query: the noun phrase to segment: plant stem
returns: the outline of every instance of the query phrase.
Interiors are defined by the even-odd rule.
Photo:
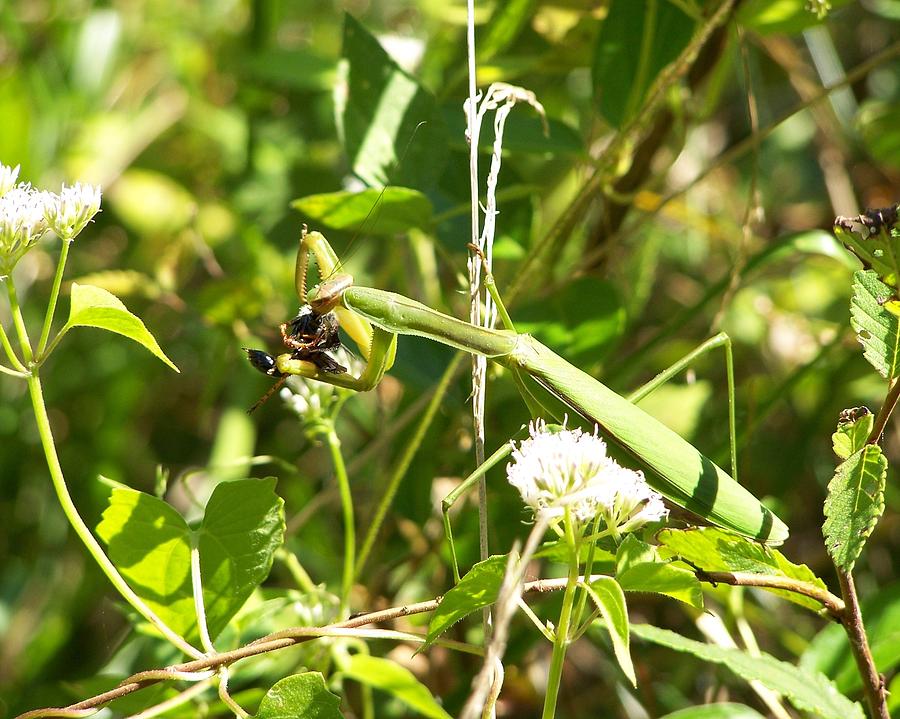
[[[25,366],[30,365],[33,359],[33,355],[31,346],[20,307],[18,302],[17,295],[14,284],[11,277],[6,282],[7,290],[13,321],[25,360]]]
[[[810,583],[778,575],[769,575],[750,572],[706,571],[695,567],[695,575],[699,581],[714,584],[728,584],[734,586],[749,586],[784,590],[808,597],[822,604],[830,616],[841,622],[845,611],[845,603],[838,597],[828,591]]]
[[[164,623],[162,619],[133,591],[112,563],[81,517],[69,493],[58,457],[38,375],[34,374],[27,378],[30,395],[40,437],[54,489],[64,513],[79,538],[110,581],[126,601],[167,639],[187,655],[197,658],[203,657],[203,653],[196,649]]]
[[[310,593],[315,591],[316,586],[294,553],[282,547],[276,551],[275,558],[282,562],[299,588],[305,592]]]
[[[867,440],[867,444],[877,444],[880,440],[886,425],[895,408],[900,397],[900,380],[894,378],[884,401],[874,421],[873,428]]]
[[[878,672],[873,659],[866,634],[853,578],[851,572],[836,567],[842,595],[845,603],[845,609],[842,623],[848,636],[851,648],[863,685],[864,692],[872,718],[879,719],[891,719],[887,707],[887,696],[883,677]]]
[[[567,508],[565,521],[566,529],[566,537],[572,553],[569,564],[569,569],[559,622],[555,632],[555,638],[543,710],[542,719],[551,719],[555,717],[556,707],[565,657],[569,643],[569,631],[576,592],[579,580],[578,549],[575,539],[572,525],[572,521]]]
[[[341,443],[332,421],[324,432],[330,452],[341,500],[344,526],[344,560],[342,576],[341,602],[340,607],[342,616],[347,613],[354,576],[356,550],[355,523],[353,503],[346,466],[340,449]]]
[[[3,365],[0,365],[0,372],[8,375],[20,378],[27,378],[29,375],[27,371],[20,371],[14,370]]]
[[[28,369],[21,361],[16,354],[9,340],[7,333],[0,323],[0,342],[10,362],[17,371],[27,375]],[[11,283],[11,278],[6,281]]]
[[[59,259],[49,299],[48,306],[41,334],[36,351],[36,355],[39,361],[43,359],[43,354],[48,342],[66,263],[69,250],[72,240],[63,240]]]

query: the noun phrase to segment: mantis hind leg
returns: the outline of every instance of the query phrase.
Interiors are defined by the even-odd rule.
[[[499,448],[478,467],[460,484],[452,491],[444,497],[441,503],[441,507],[445,536],[449,544],[451,555],[451,560],[455,583],[460,582],[460,575],[458,561],[449,514],[452,507],[458,499],[470,490],[484,476],[486,472],[511,454],[513,445],[508,441]]]
[[[730,337],[725,332],[721,332],[710,338],[652,379],[626,397],[630,402],[636,403],[650,394],[678,373],[686,369],[697,359],[708,352],[719,347],[724,348],[726,360],[726,370],[728,390],[729,428],[729,441],[731,460],[731,475],[737,481],[737,464],[734,373],[732,345]]]

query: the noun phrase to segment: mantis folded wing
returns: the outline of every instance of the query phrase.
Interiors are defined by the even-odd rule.
[[[335,310],[369,362],[361,377],[323,374],[314,366],[285,354],[275,360],[282,374],[298,374],[362,391],[375,386],[392,362],[397,334],[421,336],[472,353],[480,354],[511,369],[515,376],[529,376],[549,394],[587,422],[598,425],[605,436],[636,459],[647,471],[647,482],[670,501],[719,526],[768,544],[781,544],[788,536],[788,527],[733,478],[675,432],[586,373],[579,370],[530,335],[478,327],[436,311],[407,297],[378,289],[354,286],[349,275],[336,275],[311,290],[305,297],[315,313]],[[334,255],[323,236],[312,232],[301,241],[302,268],[298,257],[298,294],[305,291],[307,252],[315,253],[324,276],[330,269]],[[353,318],[349,327],[344,321],[345,314]]]

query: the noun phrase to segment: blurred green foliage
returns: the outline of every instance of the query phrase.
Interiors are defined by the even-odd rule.
[[[330,461],[276,398],[250,418],[244,412],[269,384],[247,364],[241,346],[279,347],[277,325],[296,313],[292,266],[301,221],[315,222],[290,206],[297,199],[385,182],[423,192],[434,214],[413,208],[418,228],[405,235],[357,233],[358,213],[340,230],[323,229],[360,282],[414,296],[435,307],[466,317],[463,282],[468,224],[468,163],[461,108],[465,95],[464,4],[391,0],[367,2],[13,0],[0,6],[0,162],[22,165],[22,178],[44,187],[77,180],[103,185],[103,211],[72,248],[66,278],[107,288],[143,319],[181,374],[119,337],[88,329],[70,333],[44,369],[45,391],[64,469],[78,507],[94,527],[110,493],[100,476],[165,497],[192,522],[219,481],[276,474],[287,517],[287,544],[317,585],[340,586],[341,524]],[[619,178],[600,189],[554,257],[543,264],[511,311],[515,320],[620,392],[648,379],[721,327],[735,339],[741,479],[757,496],[766,496],[793,530],[784,554],[832,581],[820,531],[825,487],[834,469],[829,440],[842,408],[879,402],[883,394],[849,328],[850,273],[846,257],[826,233],[834,216],[897,201],[900,91],[897,55],[780,125],[757,146],[728,157],[695,186],[690,182],[749,135],[751,98],[762,128],[806,102],[819,87],[898,41],[897,0],[842,4],[820,22],[798,0],[740,3],[739,18],[709,41],[640,146],[630,148]],[[698,13],[717,2],[610,2],[478,2],[480,86],[499,79],[534,90],[551,120],[547,138],[530,109],[516,109],[510,118],[500,183],[496,273],[501,291],[511,283],[578,191],[612,131],[635,115],[654,76],[688,41]],[[0,714],[81,699],[138,670],[173,662],[177,656],[130,627],[110,587],[69,530],[52,492],[23,384],[0,376]],[[354,611],[426,599],[446,592],[452,582],[435,502],[472,469],[468,378],[458,378],[407,473],[379,545],[352,595]],[[339,425],[360,527],[366,528],[382,487],[451,351],[420,340],[401,337],[396,369],[377,391],[348,400]],[[405,69],[394,80],[415,92],[386,156],[361,145],[362,126],[338,123],[344,73],[381,52],[370,33]],[[641,687],[635,697],[652,717],[675,711],[711,695],[752,703],[752,691],[727,673],[637,641],[632,650]],[[277,560],[268,580],[222,637],[220,649],[289,625],[327,623],[336,611],[331,594],[299,592],[289,564]],[[767,652],[835,674],[848,664],[838,638],[813,640],[823,623],[792,605],[755,596],[742,607]],[[727,463],[725,372],[718,356],[698,363],[700,383],[654,398],[652,409],[723,464]],[[885,514],[857,565],[859,591],[876,603],[884,636],[900,633],[891,605],[900,539],[900,499],[889,474]],[[562,717],[637,716],[609,653],[591,648],[564,683]],[[503,715],[533,717],[541,700],[531,672],[544,658],[526,621],[516,621],[508,652]],[[255,709],[265,690],[300,665],[328,672],[327,652],[309,645],[244,664],[230,685],[236,699]],[[466,695],[477,658],[434,650],[412,667],[453,713]],[[20,262],[15,278],[30,326],[39,326],[57,249],[47,242]],[[492,545],[503,552],[524,532],[521,504],[498,470],[489,476]],[[508,439],[528,417],[507,377],[489,386],[488,451]],[[691,634],[691,620],[673,605],[646,598],[632,608],[647,619]],[[463,563],[476,561],[478,529],[473,503],[454,518]],[[175,692],[158,686],[121,702],[116,712],[135,712]],[[213,694],[168,716],[228,715]],[[659,4],[668,19],[649,30],[638,14]],[[406,709],[377,695],[376,716],[404,716]],[[890,426],[885,454],[897,460],[898,432]],[[457,626],[458,638],[478,639],[475,623]],[[345,706],[358,706],[359,691],[348,682]],[[536,605],[551,617],[557,597]],[[691,185],[660,208],[659,198]],[[297,205],[315,216],[322,202]]]

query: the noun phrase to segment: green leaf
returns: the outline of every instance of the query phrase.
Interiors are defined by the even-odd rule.
[[[516,313],[516,327],[519,332],[532,334],[540,341],[578,366],[591,364],[601,359],[624,331],[626,320],[625,311],[620,297],[613,283],[594,277],[582,277],[566,284],[563,289],[552,296],[522,306]]]
[[[888,462],[877,445],[866,445],[839,466],[828,486],[828,495],[824,507],[825,521],[823,529],[827,551],[838,567],[848,571],[852,569],[866,541],[884,510],[884,492]]]
[[[343,58],[339,66],[339,83],[335,95],[335,107],[339,132],[354,172],[366,183],[373,186],[397,185],[425,190],[435,185],[441,175],[448,156],[447,138],[443,120],[432,95],[393,61],[369,32],[350,15],[345,14],[343,43]]]
[[[98,535],[107,544],[109,557],[132,588],[172,630],[184,637],[197,637],[197,628],[191,586],[190,551],[191,547],[190,530],[182,516],[171,506],[152,495],[128,488],[118,487],[112,490],[108,504],[96,529]]]
[[[656,535],[661,547],[661,554],[679,558],[704,571],[748,572],[775,575],[801,581],[822,589],[828,588],[806,565],[791,564],[779,551],[719,528],[694,528],[685,530],[669,529],[660,530]],[[819,602],[793,592],[765,589],[786,599],[816,611],[822,608]]]
[[[164,353],[155,339],[139,318],[131,313],[119,299],[109,292],[98,287],[73,283],[71,289],[71,305],[68,321],[62,329],[61,334],[76,326],[101,328],[124,336],[138,342],[173,369],[179,371]]]
[[[703,599],[701,585],[693,572],[661,558],[656,548],[637,539],[629,534],[619,547],[616,558],[616,579],[623,590],[633,592],[654,593],[664,595],[686,603],[697,608],[703,608]]]
[[[612,0],[597,39],[593,64],[593,82],[599,110],[614,127],[621,127],[631,119],[640,108],[648,90],[661,70],[676,58],[691,40],[695,22],[672,2],[657,0],[651,3],[635,2],[631,0]]]
[[[744,705],[726,702],[690,707],[665,715],[660,719],[764,719],[763,715]]]
[[[271,687],[260,704],[256,719],[296,719],[301,716],[305,719],[342,719],[343,715],[340,710],[340,698],[329,691],[326,687],[323,675],[318,672],[307,672],[284,678]]]
[[[409,670],[390,660],[357,653],[351,657],[347,665],[340,668],[345,675],[367,686],[389,693],[422,716],[432,719],[451,719],[451,715],[447,713],[429,691]]]
[[[896,377],[900,364],[900,317],[890,309],[898,305],[895,295],[887,285],[880,281],[873,270],[854,272],[853,293],[851,300],[851,325],[864,349],[864,356],[875,369],[885,378],[890,379]]]
[[[508,560],[507,555],[497,555],[478,563],[450,590],[444,595],[439,606],[432,614],[426,641],[422,649],[427,648],[448,628],[469,614],[492,604],[498,595]]]
[[[260,479],[245,479],[221,482],[217,485],[208,502],[202,523],[198,531],[201,573],[207,625],[211,637],[215,638],[244,603],[257,586],[267,577],[272,565],[275,551],[282,545],[285,527],[283,512],[283,500],[274,493],[276,480],[272,478]]]
[[[290,205],[312,220],[333,229],[355,231],[365,230],[366,234],[381,235],[390,235],[402,233],[414,228],[426,230],[432,226],[432,205],[426,196],[414,189],[391,186],[380,190],[372,188],[357,192],[337,192],[312,195],[293,201]]]
[[[874,426],[874,416],[865,406],[844,411],[836,431],[832,436],[833,450],[840,459],[845,460],[853,454],[864,447]]]
[[[616,580],[610,577],[601,577],[584,586],[588,594],[599,610],[611,639],[615,656],[621,668],[633,686],[638,686],[629,650],[629,625],[624,593]]]
[[[284,528],[283,502],[274,492],[275,479],[245,479],[218,483],[210,498],[202,523],[196,533],[207,627],[214,640],[254,590],[268,576],[275,550],[282,544]],[[110,558],[134,590],[173,630],[192,641],[198,636],[191,581],[190,553],[195,537],[183,518],[170,505],[151,495],[128,488],[116,487],[96,531],[109,548]]]
[[[758,656],[752,656],[738,649],[719,647],[692,640],[675,633],[646,624],[631,624],[631,631],[633,635],[677,651],[689,653],[703,660],[724,665],[746,681],[758,680],[770,689],[786,697],[797,710],[812,712],[825,719],[864,719],[864,712],[859,704],[851,701],[837,690],[833,683],[819,672],[808,672],[764,653]]]

